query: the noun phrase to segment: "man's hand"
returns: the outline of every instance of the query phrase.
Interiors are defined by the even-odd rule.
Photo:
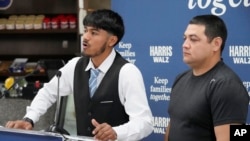
[[[14,121],[8,121],[5,126],[5,127],[10,128],[23,129],[27,130],[31,130],[33,128],[31,123],[28,122],[23,120],[18,120]]]
[[[99,124],[95,119],[92,119],[92,123],[95,128],[92,132],[94,136],[95,139],[102,141],[106,141],[115,140],[117,139],[117,135],[116,133],[110,125],[106,123]]]

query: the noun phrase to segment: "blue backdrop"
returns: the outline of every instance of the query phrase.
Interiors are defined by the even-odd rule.
[[[212,14],[220,16],[226,22],[229,34],[226,46],[223,55],[224,61],[238,73],[250,95],[250,9],[250,0],[231,0],[218,2],[218,0],[135,0],[126,1],[124,0],[112,0],[112,9],[121,14],[124,19],[126,30],[125,36],[116,48],[124,57],[140,68],[144,77],[148,100],[154,116],[154,132],[144,140],[147,141],[162,141],[169,118],[167,111],[171,89],[175,76],[189,67],[182,62],[182,53],[183,33],[190,19],[199,14]],[[248,123],[250,123],[250,111],[248,117]]]

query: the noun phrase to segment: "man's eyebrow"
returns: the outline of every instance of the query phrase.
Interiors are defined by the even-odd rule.
[[[197,38],[199,37],[195,34],[190,34],[186,36],[192,37],[196,37]]]

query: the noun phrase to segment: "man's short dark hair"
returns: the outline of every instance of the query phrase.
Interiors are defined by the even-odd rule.
[[[83,25],[86,26],[91,26],[100,29],[102,29],[118,37],[118,40],[116,44],[121,40],[124,34],[125,29],[122,17],[117,13],[111,10],[107,9],[98,9],[100,10],[96,10],[86,15],[86,16],[83,21]]]
[[[209,14],[207,15],[199,15],[194,17],[189,23],[190,24],[195,24],[204,25],[205,27],[205,35],[208,37],[209,41],[213,41],[211,40],[217,37],[221,37],[223,41],[222,40],[221,50],[221,54],[224,48],[227,37],[227,28],[223,20],[219,17],[214,15],[209,15]]]

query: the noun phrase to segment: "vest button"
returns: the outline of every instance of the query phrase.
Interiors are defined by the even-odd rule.
[[[88,112],[88,116],[91,116],[93,114],[90,112]]]

